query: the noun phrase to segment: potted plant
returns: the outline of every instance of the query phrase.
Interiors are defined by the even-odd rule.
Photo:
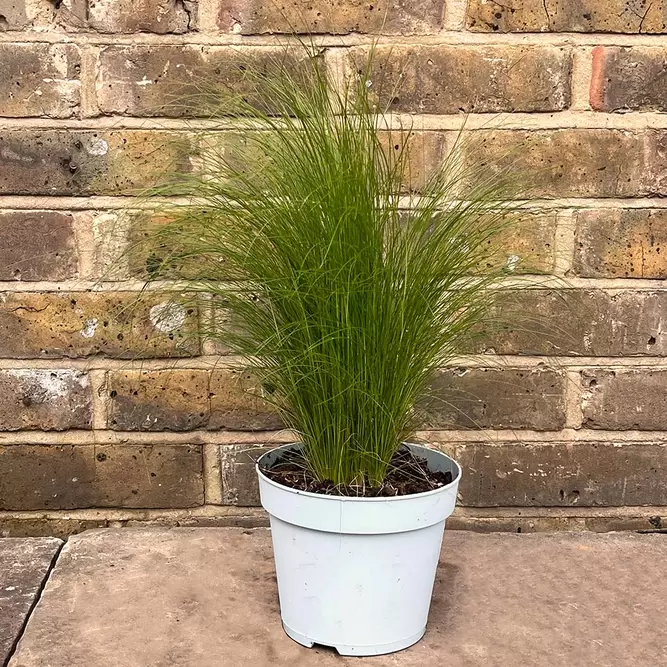
[[[458,354],[490,306],[490,282],[498,276],[488,250],[508,221],[505,186],[497,172],[460,166],[456,148],[438,169],[414,179],[420,155],[415,132],[392,124],[381,111],[368,65],[339,90],[333,87],[316,56],[298,65],[279,63],[269,74],[246,68],[246,95],[234,98],[208,90],[201,94],[228,132],[204,131],[201,138],[203,171],[198,175],[179,175],[158,193],[188,195],[188,201],[161,211],[162,222],[148,235],[150,279],[159,279],[182,270],[190,288],[212,296],[218,317],[205,333],[242,357],[295,436],[295,443],[269,451],[256,462],[262,501],[270,516],[282,616],[285,632],[302,645],[327,644],[345,655],[381,654],[403,649],[424,635],[445,522],[453,511],[462,472],[456,462],[439,451],[408,443],[416,427],[419,402],[427,391],[431,373]]]

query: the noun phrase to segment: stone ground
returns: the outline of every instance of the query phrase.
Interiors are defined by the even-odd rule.
[[[25,622],[37,599],[54,561],[63,544],[61,540],[54,538],[6,538],[0,540],[0,665],[4,665],[15,646],[16,641],[21,633]]]
[[[305,649],[288,639],[280,625],[269,534],[266,529],[130,529],[90,531],[71,538],[64,547],[11,658],[8,667],[222,667],[371,665],[388,667],[549,666],[657,667],[667,664],[667,637],[664,620],[667,609],[667,535],[564,533],[547,535],[483,534],[446,532],[427,634],[420,644],[397,654],[373,658],[342,658],[329,649]],[[53,539],[0,540],[0,662],[11,651],[61,544]]]

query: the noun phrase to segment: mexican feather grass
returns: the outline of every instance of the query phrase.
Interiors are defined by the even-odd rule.
[[[248,94],[241,98],[208,86],[197,101],[215,117],[238,128],[228,133],[204,130],[200,137],[202,174],[173,174],[168,183],[150,194],[181,197],[181,203],[155,209],[163,224],[152,223],[142,244],[151,281],[172,276],[176,266],[189,280],[187,288],[210,297],[225,319],[204,332],[247,360],[247,367],[259,378],[264,392],[302,442],[307,466],[316,479],[339,485],[381,485],[396,450],[416,429],[416,407],[427,390],[432,372],[458,354],[490,311],[492,282],[502,273],[489,258],[489,250],[513,217],[506,175],[486,168],[462,167],[457,157],[464,142],[463,132],[443,164],[413,189],[420,157],[412,128],[392,129],[375,96],[370,65],[337,91],[329,83],[319,58],[313,54],[298,68],[278,62],[270,73],[245,71]]]

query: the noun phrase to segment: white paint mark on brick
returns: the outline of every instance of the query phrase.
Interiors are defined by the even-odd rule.
[[[96,156],[102,156],[107,154],[108,150],[108,143],[104,139],[96,138],[91,139],[86,147],[87,152],[91,155]]]
[[[40,401],[47,401],[68,396],[73,382],[85,389],[88,385],[88,378],[86,374],[80,371],[72,370],[64,370],[52,371],[36,369],[8,369],[4,371],[10,376],[21,380],[28,386],[28,390]]]
[[[514,255],[510,255],[507,259],[506,265],[509,271],[514,271],[516,268],[520,260],[520,256],[512,254]]]
[[[32,156],[19,154],[12,150],[8,148],[2,148],[0,151],[0,157],[2,157],[9,161],[15,161],[27,163],[32,163],[36,160]]]
[[[172,333],[183,325],[186,319],[186,311],[181,305],[170,302],[163,302],[152,307],[149,312],[149,318],[154,327],[159,331],[163,333]]]
[[[85,338],[91,338],[95,335],[99,322],[97,318],[91,318],[86,321],[82,330],[81,331],[81,335]]]

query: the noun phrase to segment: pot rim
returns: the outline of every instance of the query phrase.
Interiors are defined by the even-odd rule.
[[[299,442],[293,442],[273,448],[258,458],[255,464],[255,468],[262,482],[285,492],[312,498],[336,501],[351,502],[385,502],[390,501],[394,502],[414,500],[436,495],[458,486],[462,473],[460,465],[452,458],[439,450],[413,443],[405,442],[401,443],[413,448],[442,456],[453,464],[456,474],[450,483],[436,489],[419,493],[396,496],[366,497],[360,496],[338,496],[327,494],[315,493],[292,488],[278,483],[266,476],[262,471],[260,466],[262,459],[278,450],[287,449],[297,446]]]

